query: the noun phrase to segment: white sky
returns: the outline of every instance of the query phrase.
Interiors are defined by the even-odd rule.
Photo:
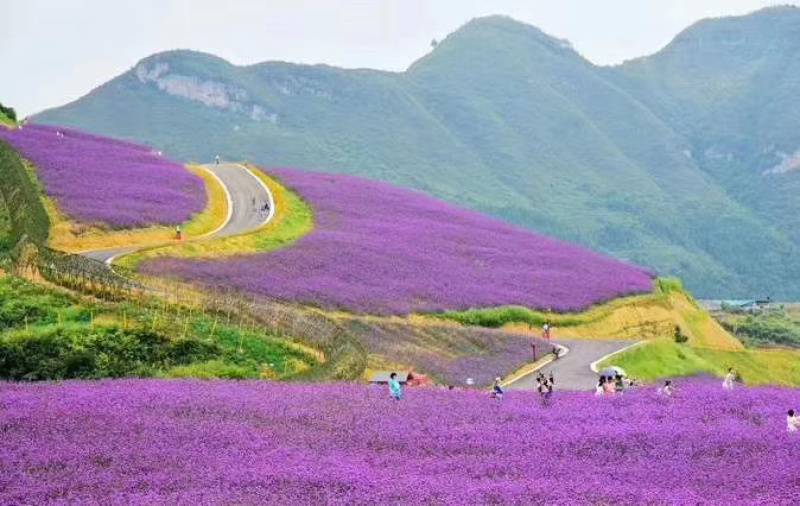
[[[570,40],[578,51],[595,63],[608,64],[655,52],[669,42],[682,29],[702,18],[746,13],[765,6],[797,2],[761,0],[218,0],[0,0],[0,101],[17,109],[23,116],[73,100],[135,65],[137,61],[152,53],[172,49],[192,49],[213,53],[237,64],[274,60],[402,71],[428,51],[431,39],[440,39],[474,17],[492,14],[505,14],[538,27],[552,35]]]

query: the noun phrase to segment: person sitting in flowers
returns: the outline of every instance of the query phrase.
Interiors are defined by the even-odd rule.
[[[661,395],[665,397],[671,397],[674,393],[675,389],[673,385],[671,380],[666,380],[664,386],[658,389],[658,390],[659,395]]]
[[[390,392],[391,397],[398,402],[401,399],[402,395],[401,387],[399,381],[395,378],[397,378],[397,374],[393,371],[390,375],[390,379],[388,383],[389,384]]]
[[[793,409],[789,409],[787,415],[787,428],[788,432],[792,433],[796,433],[800,428],[800,416],[795,415],[795,411]]]

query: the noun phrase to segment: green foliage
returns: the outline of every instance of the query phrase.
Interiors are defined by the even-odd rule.
[[[736,369],[745,383],[756,384],[800,385],[800,352],[796,351],[759,350],[727,351],[682,346],[670,340],[663,339],[649,342],[626,351],[607,360],[599,365],[600,369],[613,365],[621,367],[630,375],[644,381],[653,381],[663,378],[701,374],[712,374],[722,377],[730,366]]]
[[[6,250],[12,246],[11,241],[11,225],[10,216],[3,197],[0,192],[0,252]]]
[[[8,119],[13,123],[16,123],[17,119],[17,111],[15,111],[13,107],[8,107],[4,105],[0,101],[0,118],[4,117]]]
[[[682,281],[677,278],[670,278],[660,277],[656,279],[656,286],[659,291],[665,294],[669,294],[675,292],[681,293],[685,293]]]
[[[153,369],[165,369],[172,365],[183,365],[207,360],[219,354],[219,347],[214,343],[190,339],[171,340],[162,335],[142,329],[122,329],[114,327],[89,329],[84,325],[36,327],[28,331],[22,330],[3,334],[0,338],[0,370],[4,379],[33,381],[37,380],[86,379],[109,377],[148,376]]]
[[[123,303],[113,304],[81,302],[68,295],[10,276],[0,277],[0,379],[23,380],[47,380],[133,376],[145,376],[247,378],[259,378],[267,368],[273,378],[295,373],[290,363],[318,364],[315,357],[274,336],[222,323],[218,315],[189,314],[179,308],[167,306],[152,307]]]
[[[44,288],[15,277],[7,276],[0,278],[0,332],[15,327],[23,326],[26,322],[30,325],[46,325],[55,323],[59,321],[76,321],[89,322],[90,307],[81,306],[71,297],[60,292]]]
[[[44,244],[48,238],[50,224],[49,219],[40,198],[40,194],[35,183],[30,176],[18,155],[7,143],[0,141],[0,194],[5,204],[10,224],[10,232],[5,240],[6,244],[14,245],[18,243],[21,238],[25,237],[38,244]]]
[[[679,325],[675,325],[674,332],[674,341],[679,344],[682,344],[688,342],[689,338],[682,330],[680,326]]]
[[[179,378],[220,379],[234,379],[238,380],[249,379],[256,379],[259,377],[257,373],[247,368],[217,360],[211,360],[211,361],[195,363],[187,365],[173,367],[161,375],[162,377]]]
[[[532,327],[540,327],[548,318],[555,326],[563,328],[583,325],[597,321],[607,316],[616,308],[627,304],[652,302],[657,300],[662,301],[674,290],[684,292],[680,280],[664,278],[656,278],[653,293],[617,299],[592,307],[585,311],[577,313],[546,313],[519,306],[504,306],[492,308],[476,308],[460,311],[453,310],[429,315],[438,318],[457,321],[462,324],[494,328],[500,328],[507,324],[516,323],[527,324]]]
[[[788,314],[781,312],[751,315],[741,318],[725,319],[721,322],[724,327],[741,339],[747,344],[753,346],[778,346],[800,348],[800,319],[793,318]]]
[[[613,68],[594,67],[563,42],[502,16],[475,20],[437,44],[435,49],[402,74],[273,63],[237,67],[209,55],[182,51],[157,54],[139,63],[148,69],[166,62],[170,72],[245,90],[248,102],[231,109],[214,108],[163,92],[155,83],[141,83],[134,69],[72,104],[40,114],[36,119],[149,143],[180,159],[211,160],[213,156],[358,174],[416,188],[529,228],[577,242],[685,280],[688,288],[702,297],[800,297],[800,285],[786,281],[800,278],[800,230],[794,218],[800,214],[800,172],[765,177],[762,172],[800,149],[800,130],[794,125],[800,113],[797,65],[797,10],[781,10],[699,24],[657,55]],[[251,114],[255,105],[266,113],[262,116]]]

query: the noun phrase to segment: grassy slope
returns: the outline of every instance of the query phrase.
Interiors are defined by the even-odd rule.
[[[794,350],[762,349],[748,349],[737,351],[730,351],[695,347],[676,343],[668,339],[661,339],[635,348],[611,358],[600,365],[602,367],[613,365],[620,366],[633,376],[646,381],[652,381],[660,378],[703,373],[711,373],[721,377],[729,367],[733,367],[740,372],[745,382],[752,384],[769,384],[800,385],[800,351]]]
[[[179,308],[159,305],[153,308],[130,304],[114,304],[78,299],[68,293],[0,274],[0,357],[7,361],[0,369],[0,376],[27,371],[35,379],[62,379],[66,377],[94,377],[126,371],[130,374],[167,377],[234,378],[279,377],[301,371],[318,363],[315,354],[288,341],[263,333],[225,324],[225,319],[209,314],[187,313]],[[138,343],[138,332],[151,332],[162,337],[175,366],[168,363],[144,363],[137,365],[132,358],[154,344]],[[80,371],[81,376],[63,376],[65,370]],[[200,359],[181,364],[181,358],[187,359],[200,355]],[[84,365],[81,369],[73,364],[80,356]],[[212,350],[199,355],[196,350]]]
[[[473,22],[438,45],[435,51],[401,74],[272,63],[237,68],[218,58],[184,52],[163,54],[147,59],[141,65],[169,64],[171,73],[236,85],[275,120],[255,120],[246,112],[224,111],[161,93],[153,83],[142,84],[131,71],[73,104],[41,115],[39,119],[149,142],[180,158],[212,158],[213,154],[366,175],[421,189],[446,199],[655,268],[661,273],[685,279],[690,290],[701,295],[746,296],[767,291],[777,298],[780,289],[790,298],[799,289],[784,280],[800,276],[800,240],[793,239],[794,228],[772,224],[791,222],[798,178],[785,177],[773,184],[774,194],[760,193],[761,208],[740,191],[731,198],[722,166],[714,177],[689,133],[663,113],[673,108],[672,95],[645,93],[619,83],[633,78],[627,70],[599,69],[537,30],[504,19],[492,18]],[[770,109],[792,110],[795,79],[773,79],[782,84],[782,94],[758,93],[757,81],[741,87],[749,96],[770,101]],[[742,137],[738,122],[714,121],[695,126],[735,145]],[[787,68],[786,52],[775,52],[772,68]],[[749,175],[738,169],[732,175],[745,190]],[[780,148],[789,154],[798,148],[788,137]],[[737,111],[736,96],[719,109]],[[687,106],[701,110],[711,107],[708,101]],[[730,151],[734,160],[747,160],[738,152]],[[729,130],[713,130],[732,123],[738,126]],[[681,69],[671,75],[679,82]]]
[[[716,317],[725,328],[750,345],[767,347],[771,346],[796,348],[800,349],[800,310],[794,309],[782,309],[784,310],[772,311],[753,315],[721,314],[715,314]]]
[[[3,198],[0,194],[0,251],[8,246],[8,235],[10,231],[10,224],[8,211]],[[0,128],[6,126],[11,126],[15,123],[1,112],[0,111]]]
[[[11,229],[10,217],[3,196],[0,194],[0,251],[10,247],[9,241],[10,237],[9,236]]]
[[[544,321],[549,319],[554,327],[554,336],[565,338],[604,339],[656,339],[671,337],[677,324],[695,345],[734,350],[743,348],[741,344],[727,332],[706,312],[696,305],[691,296],[685,291],[678,280],[659,278],[654,284],[653,293],[616,299],[593,307],[586,311],[578,313],[546,313],[522,307],[505,307],[446,312],[436,317],[457,321],[464,324],[500,328],[515,332],[531,332],[537,334]]]
[[[40,185],[40,191],[52,224],[50,233],[49,246],[66,252],[77,252],[129,245],[171,242],[175,240],[175,231],[172,227],[156,226],[142,229],[120,230],[110,230],[93,226],[72,222],[59,212],[56,202],[46,196]],[[223,187],[212,174],[198,166],[189,166],[188,169],[203,179],[207,194],[207,206],[183,226],[185,239],[201,236],[215,229],[222,224],[227,214],[227,202]],[[36,182],[36,168],[27,161],[26,165]]]

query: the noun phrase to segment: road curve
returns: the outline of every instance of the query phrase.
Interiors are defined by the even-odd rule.
[[[213,173],[222,184],[227,194],[229,202],[229,217],[221,227],[206,236],[210,238],[219,238],[251,231],[270,221],[274,215],[275,207],[273,196],[265,184],[247,168],[238,164],[222,163],[205,165],[203,167]],[[103,249],[81,253],[83,256],[108,263],[118,256],[136,251],[144,246],[138,245]],[[269,202],[269,211],[263,211],[264,205]]]
[[[561,358],[546,365],[539,371],[547,375],[553,371],[556,389],[565,390],[593,390],[597,382],[597,375],[590,368],[590,364],[607,355],[618,351],[635,344],[637,341],[625,340],[617,340],[561,339],[557,343],[569,348],[569,352]],[[507,390],[534,390],[536,373],[531,373],[508,385]]]

